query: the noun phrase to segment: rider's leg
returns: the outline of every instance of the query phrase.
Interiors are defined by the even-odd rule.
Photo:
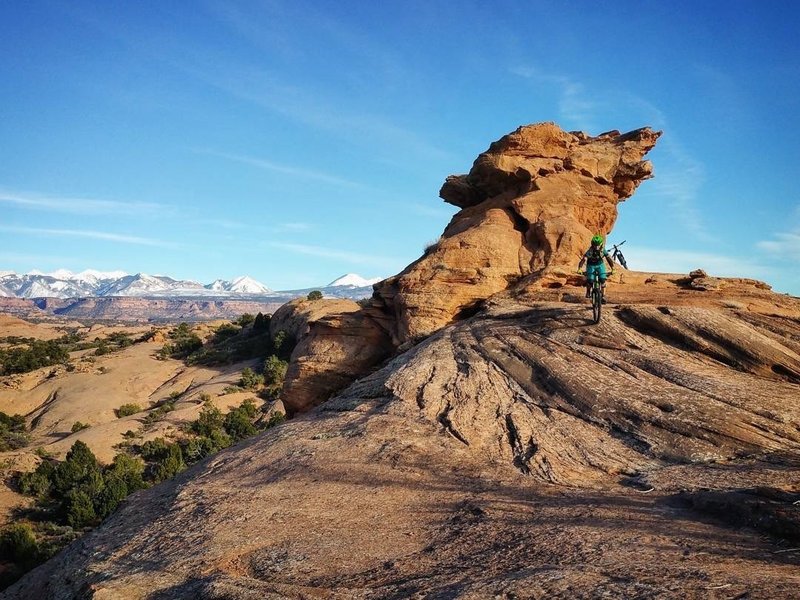
[[[601,287],[603,294],[603,298],[602,302],[604,303],[606,302],[605,295],[605,289],[607,277],[606,269],[605,268],[605,264],[601,263],[597,268],[598,271],[597,276],[599,276]]]

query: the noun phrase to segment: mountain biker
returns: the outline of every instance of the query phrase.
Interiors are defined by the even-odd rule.
[[[582,268],[585,262],[587,265],[586,274],[586,298],[590,298],[592,285],[595,277],[599,278],[603,292],[605,294],[605,284],[607,277],[607,273],[603,261],[604,257],[613,271],[614,264],[608,252],[603,246],[604,240],[601,235],[597,234],[592,237],[590,246],[581,259],[577,270],[579,274],[583,274]],[[603,303],[605,303],[605,297],[603,297]]]

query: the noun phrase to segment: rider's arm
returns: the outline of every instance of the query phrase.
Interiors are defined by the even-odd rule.
[[[605,257],[605,258],[608,264],[612,270],[613,270],[615,266],[613,261],[609,255],[607,253]]]
[[[586,256],[584,255],[581,259],[579,264],[577,268],[578,271],[582,271],[584,263],[586,262]]]

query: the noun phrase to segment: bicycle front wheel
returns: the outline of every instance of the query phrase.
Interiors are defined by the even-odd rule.
[[[592,301],[593,321],[595,324],[599,323],[601,317],[602,303],[602,292],[601,287],[597,285],[593,288],[592,297]]]

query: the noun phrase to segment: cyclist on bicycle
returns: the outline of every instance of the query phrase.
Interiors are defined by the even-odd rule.
[[[592,285],[595,278],[599,279],[604,294],[605,292],[605,284],[607,277],[607,273],[603,261],[604,257],[610,267],[613,271],[614,265],[609,253],[603,246],[604,240],[601,235],[597,234],[591,238],[591,246],[584,254],[578,266],[578,273],[583,274],[582,268],[585,262],[587,265],[586,274],[586,298],[590,298]],[[603,303],[605,303],[605,297],[603,297]]]

